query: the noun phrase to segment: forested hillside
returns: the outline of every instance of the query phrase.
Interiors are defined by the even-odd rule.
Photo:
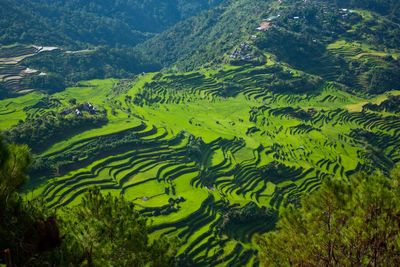
[[[61,90],[81,80],[112,77],[125,78],[137,73],[159,70],[161,66],[153,60],[145,58],[137,51],[133,49],[136,45],[164,31],[179,22],[217,5],[223,1],[217,0],[200,0],[190,1],[184,0],[164,1],[103,1],[99,0],[89,1],[51,1],[31,0],[15,1],[5,0],[0,2],[0,85],[2,89],[0,93],[0,98],[14,96],[34,90],[44,90],[50,92]],[[42,72],[42,76],[36,76]],[[28,68],[28,72],[23,71]]]
[[[235,46],[246,39],[253,33],[259,22],[270,8],[274,5],[274,1],[262,0],[241,0],[237,1],[229,1],[222,5],[207,12],[182,22],[138,47],[140,51],[154,61],[158,62],[164,66],[169,66],[176,63],[180,69],[194,69],[208,63],[212,64],[221,62],[221,58]]]
[[[25,59],[20,64],[43,72],[57,78],[47,80],[42,78],[26,79],[20,88],[29,89],[61,90],[81,80],[112,77],[125,78],[137,73],[153,71],[172,67],[179,70],[195,70],[204,66],[221,65],[231,61],[229,57],[241,44],[245,43],[251,46],[254,61],[263,63],[265,53],[302,71],[317,75],[329,81],[341,83],[349,90],[360,93],[375,94],[390,90],[400,81],[399,53],[400,29],[396,15],[399,8],[396,2],[382,1],[351,1],[353,2],[313,0],[305,2],[291,1],[280,2],[268,0],[242,1],[202,1],[186,3],[185,1],[160,3],[146,2],[142,4],[132,2],[126,9],[127,2],[119,2],[110,9],[107,3],[97,2],[80,4],[76,2],[56,2],[49,4],[33,1],[23,10],[34,10],[35,4],[49,8],[46,14],[41,8],[33,25],[43,24],[36,30],[21,25],[18,19],[4,20],[4,34],[0,35],[4,38],[11,34],[19,37],[27,34],[32,35],[28,43],[37,42],[50,45],[62,45],[61,49],[39,54]],[[268,31],[260,31],[256,29],[262,21],[269,21]],[[147,18],[136,17],[129,9],[141,10],[141,15]],[[140,24],[149,25],[148,20],[152,20],[154,25],[145,30]],[[3,9],[5,17],[11,17],[6,14],[12,7]],[[91,49],[69,50],[65,47],[81,49],[89,46]],[[77,21],[88,23],[82,27]],[[6,86],[12,95],[14,90]],[[167,16],[171,12],[177,16]],[[209,11],[199,12],[210,7]],[[77,4],[80,8],[72,8]],[[14,25],[8,24],[12,20]]]
[[[54,46],[66,46],[72,48],[103,45],[114,46],[133,46],[165,30],[179,21],[194,15],[218,3],[219,1],[198,0],[192,1],[178,0],[144,1],[132,0],[110,1],[94,0],[86,1],[80,0],[66,1],[58,0],[54,1],[34,0],[25,0],[19,1],[1,0],[0,5],[0,44],[11,44],[17,42],[21,43]]]
[[[301,3],[297,1],[252,1],[242,0],[229,2],[201,15],[182,22],[174,27],[142,44],[138,48],[147,58],[164,66],[174,66],[181,70],[192,70],[208,64],[223,64],[229,61],[229,57],[241,43],[248,43],[257,52],[266,52],[277,58],[280,62],[285,62],[300,70],[321,76],[327,80],[341,83],[355,92],[378,93],[393,89],[400,81],[400,64],[398,59],[400,43],[400,27],[397,22],[398,2],[354,1],[350,3],[339,1],[327,1],[313,0]],[[264,31],[255,30],[262,21],[268,21],[268,29]]]

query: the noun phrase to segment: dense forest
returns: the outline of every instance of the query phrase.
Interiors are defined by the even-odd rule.
[[[17,2],[5,0],[0,3],[0,44],[11,44],[16,42],[30,44],[36,44],[52,46],[63,46],[77,49],[89,46],[107,45],[112,47],[121,46],[133,46],[144,41],[155,34],[165,30],[179,21],[194,15],[218,3],[218,1],[209,1],[205,0],[187,1],[178,0],[170,1],[138,1],[134,0],[110,1],[95,0],[91,1],[76,0],[72,1],[59,1],[27,0]]]
[[[143,57],[142,55],[133,49],[124,49],[104,47],[100,47],[89,53],[73,53],[67,54],[62,51],[57,51],[43,54],[25,59],[22,63],[36,69],[40,69],[47,73],[47,77],[29,77],[23,81],[27,88],[40,88],[49,91],[56,91],[61,90],[68,86],[71,86],[82,80],[88,80],[100,78],[128,78],[133,76],[138,73],[156,71],[161,69],[161,65]]]

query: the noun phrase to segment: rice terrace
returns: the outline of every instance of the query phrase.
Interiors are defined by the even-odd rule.
[[[154,45],[159,37],[167,43],[187,22],[199,35],[208,32],[195,23],[215,28],[208,35],[217,38],[214,51],[224,51],[219,59],[188,70],[187,65],[202,58],[196,56],[204,47],[193,53],[184,49],[198,44],[189,38],[175,44],[183,46],[175,65],[167,65],[160,69],[148,66],[131,72],[123,66],[119,73],[111,63],[101,70],[96,70],[97,62],[109,57],[121,63],[132,52],[115,49],[105,52],[94,44],[68,44],[72,37],[62,39],[63,44],[40,42],[49,46],[38,46],[21,42],[0,46],[0,129],[6,141],[28,145],[33,158],[29,172],[30,179],[18,190],[26,203],[40,198],[46,208],[67,217],[69,210],[86,201],[85,194],[95,188],[103,194],[127,200],[142,217],[147,219],[150,241],[165,237],[178,242],[175,266],[259,266],[259,236],[274,230],[281,215],[289,207],[302,208],[302,198],[318,192],[326,180],[348,180],[359,173],[381,173],[388,176],[400,162],[400,49],[389,33],[379,40],[367,27],[377,30],[398,28],[397,21],[379,11],[371,11],[353,1],[350,7],[315,0],[301,8],[292,3],[304,1],[255,1],[264,11],[250,12],[259,8],[250,1],[244,0],[216,7],[180,22],[165,34],[148,31],[139,37],[154,50],[143,52],[148,60],[162,45]],[[208,22],[209,16],[218,16],[225,27],[238,9],[253,15],[239,31],[242,37],[232,42],[228,35],[214,33],[224,27]],[[308,9],[323,2],[321,11],[313,10],[315,26],[308,26]],[[338,15],[335,28],[328,23],[331,13]],[[94,64],[88,68],[94,75],[81,74],[86,64]],[[70,68],[61,73],[66,64],[76,64],[77,70]],[[108,69],[119,75],[97,75]],[[53,90],[52,83],[63,87]],[[304,31],[307,38],[296,32]]]

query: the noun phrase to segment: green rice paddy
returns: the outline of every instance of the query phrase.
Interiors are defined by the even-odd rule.
[[[141,213],[151,219],[151,231],[154,238],[161,235],[179,237],[182,244],[179,255],[201,266],[252,266],[257,264],[256,249],[252,241],[255,234],[265,232],[274,221],[233,226],[226,233],[218,231],[225,209],[237,205],[241,207],[251,203],[279,210],[289,204],[298,205],[301,196],[316,190],[325,177],[332,176],[343,179],[357,171],[386,170],[400,161],[400,115],[363,110],[362,106],[367,102],[380,103],[390,95],[386,94],[372,99],[343,92],[332,83],[326,83],[319,91],[308,94],[289,94],[272,92],[264,81],[271,75],[267,66],[227,66],[219,70],[177,74],[143,74],[130,83],[111,79],[88,81],[50,97],[61,101],[61,106],[33,108],[45,95],[37,93],[0,101],[0,126],[4,131],[26,118],[34,118],[51,111],[58,112],[67,107],[70,99],[74,98],[80,103],[89,102],[106,110],[109,121],[107,125],[80,133],[55,144],[36,157],[46,161],[71,161],[71,155],[75,155],[74,162],[50,177],[31,177],[31,187],[26,190],[26,197],[42,196],[49,207],[57,208],[78,204],[83,193],[92,186],[97,186],[107,193],[124,196],[136,204]],[[238,85],[237,91],[228,98],[221,94],[223,82],[229,82]],[[381,157],[374,157],[371,151],[380,150]],[[344,44],[339,42],[330,49],[340,49]],[[398,90],[390,94],[399,94]]]

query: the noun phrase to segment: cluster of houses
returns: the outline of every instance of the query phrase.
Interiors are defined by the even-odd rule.
[[[238,46],[230,56],[231,59],[236,59],[247,60],[252,60],[251,50],[251,45],[250,45],[246,43],[242,43],[239,47]]]
[[[90,114],[94,114],[98,111],[96,109],[91,103],[87,102],[88,103],[85,103],[79,106],[75,109],[75,112],[77,116],[82,116],[82,111],[86,111],[90,113]]]
[[[75,115],[79,117],[83,115],[82,112],[85,111],[90,113],[91,114],[96,114],[97,110],[91,103],[87,102],[87,103],[82,104],[75,108],[75,110],[74,110],[70,108],[65,109],[59,113],[63,116],[73,113],[75,113]]]

